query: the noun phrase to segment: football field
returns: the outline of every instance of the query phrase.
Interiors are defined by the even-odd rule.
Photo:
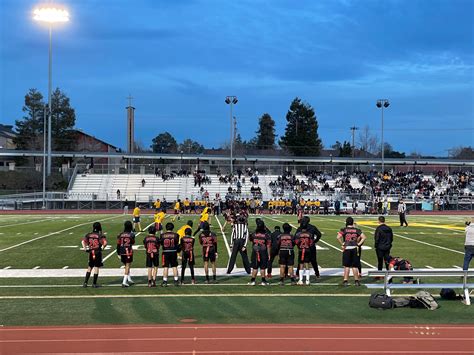
[[[474,309],[455,301],[440,301],[441,308],[435,311],[404,309],[382,312],[368,307],[368,297],[373,291],[363,286],[341,287],[341,249],[336,239],[337,232],[344,224],[345,216],[310,216],[312,223],[324,233],[318,244],[318,260],[323,276],[310,286],[278,286],[278,259],[274,261],[273,277],[269,286],[248,286],[249,277],[242,272],[240,255],[237,260],[237,268],[231,276],[224,273],[229,259],[230,227],[221,228],[224,221],[212,218],[212,230],[218,235],[218,284],[205,285],[202,275],[202,261],[199,244],[195,246],[196,258],[197,285],[190,285],[148,288],[146,284],[145,255],[142,242],[146,232],[137,235],[132,274],[136,284],[126,290],[120,287],[123,270],[115,251],[115,239],[123,227],[123,223],[132,217],[119,214],[69,214],[65,215],[0,215],[0,325],[57,325],[178,323],[185,319],[190,319],[197,323],[441,323],[473,323]],[[441,268],[460,269],[463,261],[464,229],[465,216],[408,216],[409,228],[398,227],[397,216],[387,216],[387,222],[394,230],[394,244],[391,255],[409,259],[415,268]],[[94,221],[101,221],[110,246],[104,251],[104,264],[99,279],[100,289],[81,288],[87,262],[87,255],[81,248],[81,238],[90,231]],[[373,233],[377,225],[376,216],[359,216],[354,218],[367,237],[362,254],[363,270],[375,268],[377,262],[373,246]],[[285,215],[260,215],[270,230],[286,221],[296,227],[296,217]],[[194,221],[194,229],[198,224],[198,216],[184,216],[174,222],[177,229],[190,219]],[[143,215],[142,228],[153,222],[151,215]],[[250,230],[255,227],[255,215],[249,218]],[[364,276],[361,283],[375,282]],[[162,269],[159,268],[157,281],[161,281]],[[397,291],[398,295],[415,291]],[[428,290],[436,295],[440,290]]]

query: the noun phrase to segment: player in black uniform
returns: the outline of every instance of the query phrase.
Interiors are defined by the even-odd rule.
[[[174,282],[175,286],[179,286],[178,277],[177,265],[178,266],[177,256],[179,249],[179,237],[177,233],[173,232],[174,227],[173,223],[170,222],[166,224],[166,231],[161,234],[160,241],[163,250],[162,255],[163,279],[162,286],[164,287],[168,286],[167,280],[168,278],[168,270],[171,266],[173,270]]]
[[[278,254],[278,238],[281,233],[281,231],[280,226],[276,226],[275,225],[274,230],[271,234],[271,241],[270,258],[268,263],[267,276],[268,278],[272,278],[272,265],[275,258]]]
[[[316,278],[320,277],[319,269],[317,261],[317,254],[316,243],[321,239],[322,235],[318,228],[310,223],[310,218],[307,216],[302,217],[300,226],[295,233],[298,233],[303,227],[312,234],[314,241],[310,247],[310,262],[313,268]],[[299,270],[299,264],[298,267]]]
[[[280,285],[284,286],[284,278],[286,274],[286,270],[288,269],[288,271],[291,276],[291,284],[294,285],[296,284],[295,279],[293,274],[294,258],[294,252],[295,240],[294,236],[290,234],[292,229],[292,227],[288,223],[284,223],[282,227],[284,232],[278,236],[277,243],[277,247],[279,252],[280,278]]]
[[[124,265],[124,275],[122,285],[122,287],[128,287],[134,283],[131,278],[130,273],[130,267],[133,260],[133,249],[132,247],[135,243],[135,235],[132,231],[133,227],[131,221],[126,221],[124,224],[124,231],[117,236],[117,254],[119,258]]]
[[[341,244],[343,249],[343,258],[342,258],[344,270],[343,286],[348,286],[348,280],[351,267],[353,274],[355,281],[355,285],[360,287],[360,275],[358,269],[360,262],[360,256],[358,250],[360,246],[364,243],[366,237],[360,229],[354,226],[354,221],[352,217],[348,217],[346,220],[346,227],[341,229],[338,233],[337,238]]]
[[[159,248],[160,246],[159,239],[156,235],[156,227],[153,225],[148,228],[148,236],[144,238],[143,244],[144,244],[146,255],[146,266],[148,269],[148,287],[156,287],[156,279],[157,271],[159,263]]]
[[[307,286],[310,285],[310,275],[309,264],[311,260],[311,248],[314,243],[313,235],[305,226],[301,226],[298,230],[295,236],[295,243],[299,249],[298,259],[299,265],[299,278],[298,285],[304,285],[305,282]]]
[[[203,222],[202,226],[203,231],[199,236],[199,241],[203,248],[202,252],[204,264],[204,268],[206,277],[206,283],[210,283],[208,265],[210,260],[213,274],[213,282],[217,284],[216,275],[216,260],[218,256],[217,249],[217,238],[216,234],[210,231],[210,227],[208,222]]]
[[[106,235],[102,233],[102,228],[100,222],[95,222],[93,225],[93,231],[85,235],[82,241],[83,248],[89,255],[88,267],[87,269],[83,287],[87,287],[88,283],[92,270],[94,271],[92,288],[98,287],[97,282],[99,272],[99,268],[103,266],[102,257],[102,251],[107,244]]]
[[[263,221],[257,218],[256,221],[256,229],[255,233],[252,233],[249,238],[252,243],[252,254],[251,258],[252,276],[251,280],[248,284],[254,286],[258,269],[260,269],[262,280],[261,285],[263,286],[268,285],[268,282],[266,281],[265,274],[268,264],[270,249],[271,238],[265,225]]]
[[[185,231],[185,236],[181,238],[180,243],[180,247],[182,251],[182,259],[181,280],[181,284],[184,284],[185,271],[188,264],[189,266],[193,286],[195,283],[194,269],[195,261],[194,248],[195,240],[192,234],[192,229],[188,227]]]

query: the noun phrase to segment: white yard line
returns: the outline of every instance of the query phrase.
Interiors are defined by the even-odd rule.
[[[227,240],[227,238],[225,234],[221,223],[218,216],[215,216],[215,218],[217,221],[219,225],[224,241],[229,257],[231,256],[231,252],[229,244]]]
[[[87,221],[89,222],[82,223],[62,230],[54,232],[41,236],[31,239],[3,249],[0,249],[0,252],[2,252],[13,249],[22,245],[30,243],[34,241],[42,239],[48,237],[52,235],[56,235],[63,232],[82,226],[87,225],[93,222],[94,221]],[[122,216],[120,215],[115,215],[115,216],[102,219],[101,222]]]
[[[11,266],[7,266],[2,269],[6,270],[11,269]]]
[[[20,223],[17,223],[5,225],[0,225],[0,228],[10,227],[22,225],[37,223],[44,222],[50,222],[50,218],[45,219],[43,218],[40,220],[32,221]]]
[[[429,269],[435,269],[433,267],[426,265],[425,267]]]
[[[61,269],[68,269],[69,267],[70,266],[65,266]]]
[[[40,266],[36,266],[32,268],[35,270],[40,269]]]
[[[327,242],[322,239],[320,239],[319,242],[320,242],[335,250],[336,250],[342,253],[342,249],[335,246]],[[361,259],[361,263],[362,263],[367,266],[375,269],[376,267],[366,262]],[[282,222],[272,217],[265,216],[265,218],[271,219],[278,222]],[[292,227],[297,229],[298,227],[290,223],[290,224]]]

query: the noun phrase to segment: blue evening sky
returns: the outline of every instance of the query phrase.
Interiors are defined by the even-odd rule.
[[[66,92],[76,110],[77,127],[121,147],[125,146],[126,97],[131,93],[136,111],[136,139],[147,147],[159,132],[169,131],[180,141],[188,137],[200,141],[208,147],[218,147],[229,138],[229,106],[224,103],[225,95],[238,95],[239,101],[235,108],[239,131],[245,140],[254,137],[258,118],[267,111],[275,120],[279,136],[284,132],[286,111],[296,95],[313,106],[320,125],[319,132],[326,147],[350,138],[350,126],[370,126],[372,132],[380,135],[381,124],[380,111],[374,106],[377,98],[389,98],[392,104],[385,113],[385,139],[398,150],[445,156],[450,147],[474,144],[474,0],[127,0],[63,0],[71,15],[71,21],[54,29],[53,84]],[[47,94],[48,37],[46,28],[32,20],[32,10],[38,2],[27,0],[0,0],[0,122],[10,124],[21,117],[24,94],[33,87]]]

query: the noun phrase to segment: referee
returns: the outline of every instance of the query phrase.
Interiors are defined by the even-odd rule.
[[[400,223],[401,228],[404,224],[406,228],[407,226],[408,228],[408,224],[406,220],[406,212],[407,208],[405,203],[404,203],[403,199],[400,199],[399,202],[398,207],[398,211]]]
[[[248,241],[249,235],[247,223],[245,217],[241,216],[238,216],[233,226],[232,233],[232,239],[231,244],[232,252],[229,261],[227,272],[227,275],[231,273],[235,265],[237,254],[240,252],[243,262],[244,267],[247,274],[250,274],[250,265],[247,254],[246,245]]]

